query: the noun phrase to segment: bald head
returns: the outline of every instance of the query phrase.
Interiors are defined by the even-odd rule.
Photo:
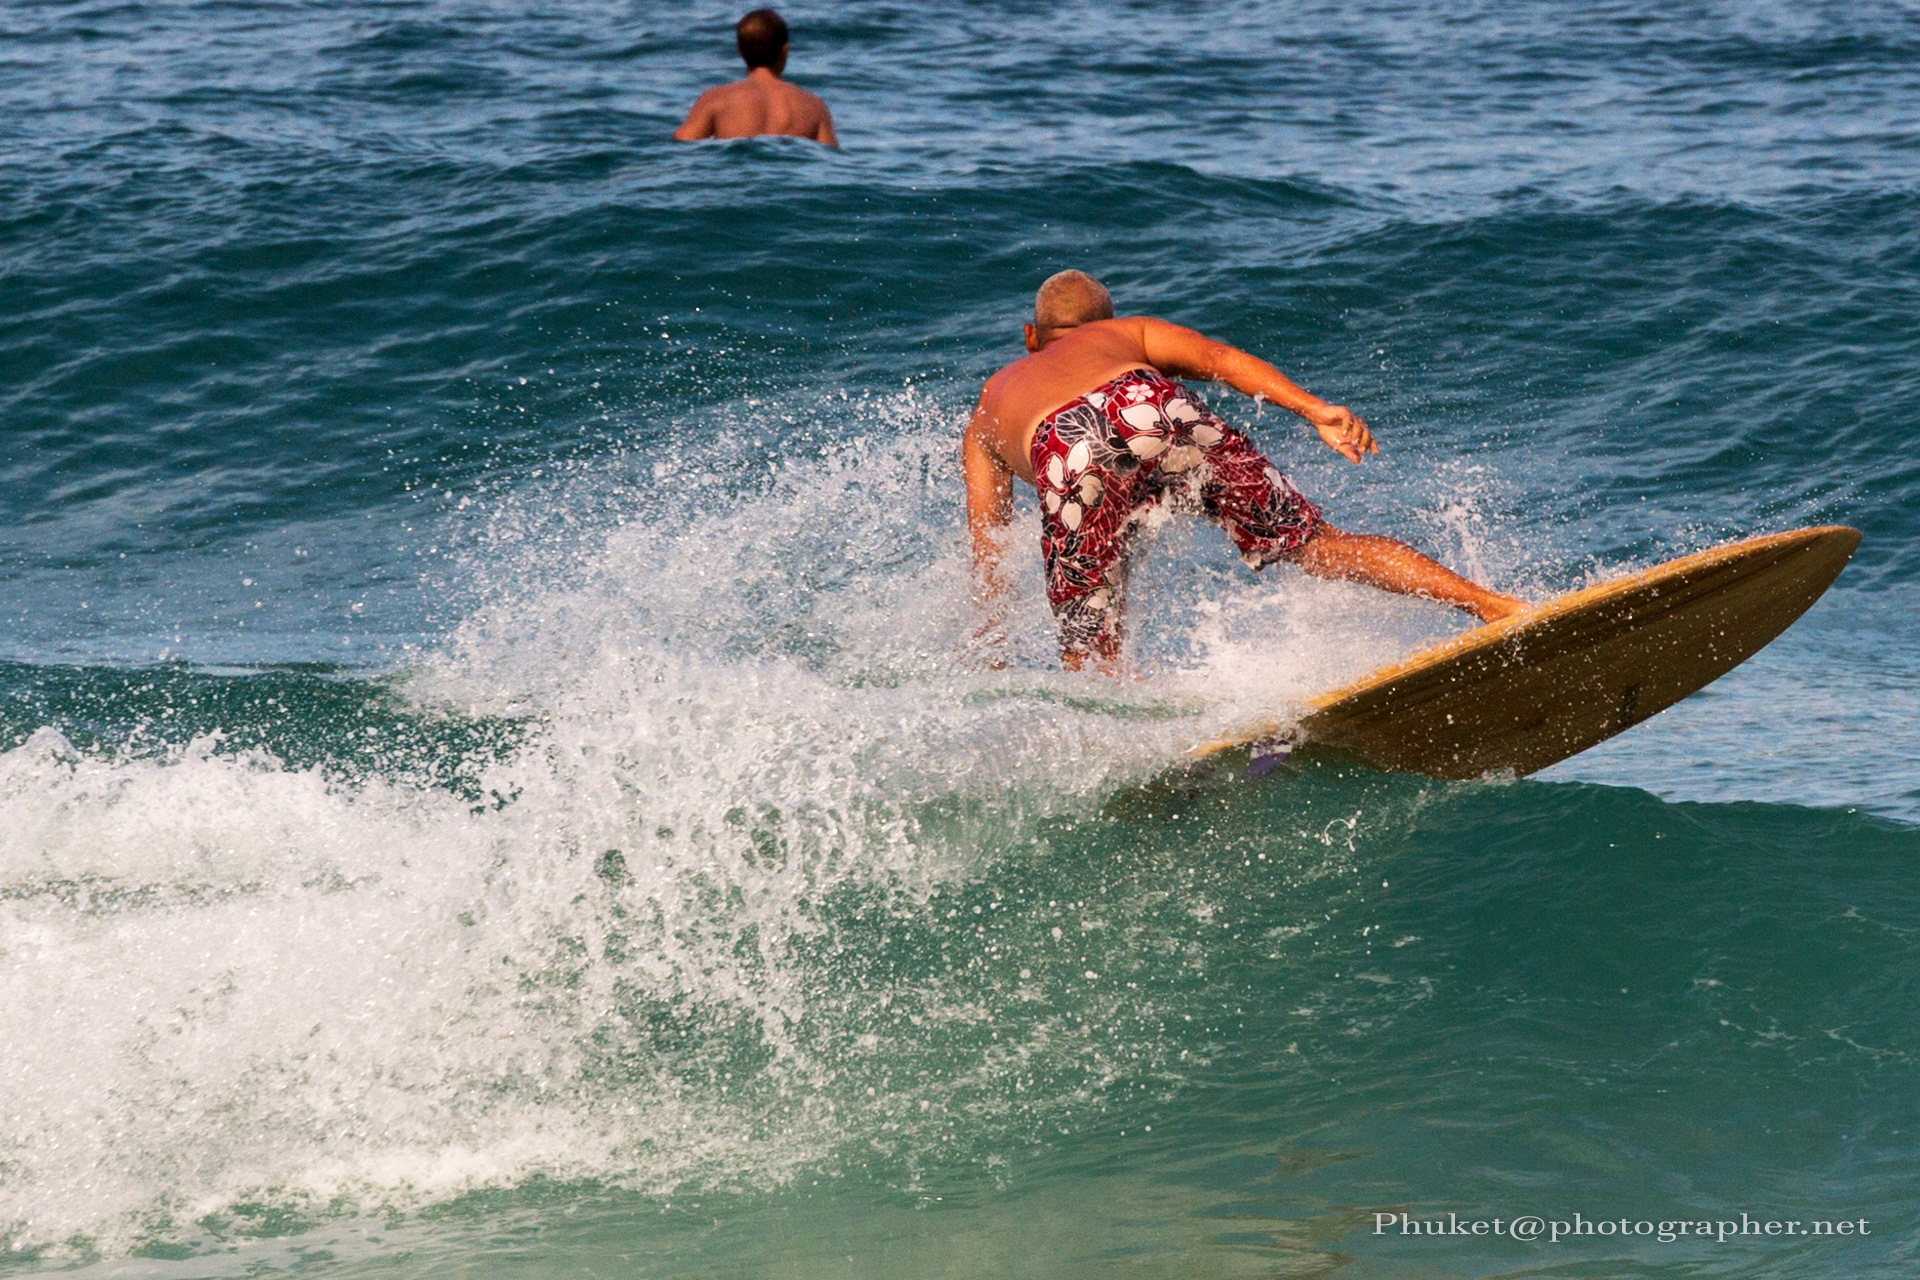
[[[1091,276],[1078,270],[1064,270],[1053,275],[1044,282],[1036,294],[1034,326],[1042,330],[1069,328],[1094,321],[1114,318],[1114,307],[1108,290]]]

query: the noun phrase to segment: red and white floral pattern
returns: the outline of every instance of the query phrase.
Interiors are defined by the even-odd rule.
[[[1133,370],[1074,400],[1044,419],[1034,435],[1031,456],[1041,501],[1048,598],[1060,628],[1062,653],[1095,654],[1111,661],[1119,655],[1121,610],[1132,534],[1145,513],[1164,502],[1201,512],[1221,525],[1249,565],[1258,570],[1298,549],[1312,534],[1321,514],[1245,437],[1207,409],[1201,398],[1152,369]]]

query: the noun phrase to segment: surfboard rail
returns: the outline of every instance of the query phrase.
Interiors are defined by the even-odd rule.
[[[1766,535],[1707,549],[1558,597],[1522,614],[1470,630],[1313,698],[1292,734],[1295,740],[1345,752],[1376,768],[1450,778],[1533,773],[1640,723],[1734,668],[1783,632],[1822,595],[1850,559],[1862,535],[1848,526],[1822,526]],[[1284,732],[1283,722],[1270,721],[1191,749],[1196,758],[1255,744]]]

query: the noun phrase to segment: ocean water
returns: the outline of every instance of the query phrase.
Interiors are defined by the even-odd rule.
[[[730,74],[730,9],[663,1],[11,0],[0,24],[0,1275],[183,1276],[1894,1277],[1920,1269],[1920,451],[1920,9],[1892,0],[1660,3],[846,3],[793,8],[793,77],[829,99],[846,146],[665,141],[694,93]],[[1681,706],[1533,779],[1442,783],[1325,764],[1167,779],[1187,745],[1460,628],[1438,607],[1240,565],[1210,528],[1161,529],[1137,581],[1136,679],[1115,684],[1054,669],[1028,496],[1011,551],[1021,575],[1010,668],[988,671],[971,645],[955,443],[981,379],[1014,355],[1033,287],[1066,265],[1101,274],[1124,310],[1167,315],[1257,352],[1372,423],[1383,453],[1353,469],[1281,412],[1210,392],[1345,527],[1397,534],[1506,589],[1542,596],[1737,536],[1829,521],[1863,529],[1861,552],[1826,599],[1766,652]],[[1747,1216],[1847,1234],[1696,1233]],[[1392,1214],[1501,1232],[1407,1235]],[[1587,1223],[1515,1239],[1509,1223]]]

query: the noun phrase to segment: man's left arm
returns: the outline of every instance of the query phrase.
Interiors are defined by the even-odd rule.
[[[816,98],[820,112],[820,119],[814,134],[814,140],[822,144],[837,148],[839,143],[830,111],[823,100]]]
[[[1249,396],[1268,400],[1304,418],[1316,428],[1324,443],[1357,464],[1366,453],[1378,454],[1378,447],[1364,421],[1344,406],[1331,404],[1304,390],[1267,362],[1188,328],[1149,317],[1141,317],[1141,343],[1151,365],[1175,376],[1227,383]]]

